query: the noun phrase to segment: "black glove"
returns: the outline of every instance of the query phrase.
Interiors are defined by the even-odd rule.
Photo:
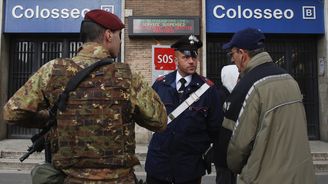
[[[203,161],[205,166],[205,168],[207,172],[207,174],[210,174],[211,172],[212,165],[214,158],[214,153],[213,148],[211,145],[202,156]]]

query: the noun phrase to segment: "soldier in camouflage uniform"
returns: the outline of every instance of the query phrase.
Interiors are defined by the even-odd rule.
[[[66,175],[64,183],[94,183],[105,184],[120,183],[124,184],[135,183],[133,166],[140,163],[135,155],[135,135],[134,128],[135,122],[151,131],[162,131],[166,128],[167,118],[165,108],[159,97],[147,83],[137,74],[132,74],[128,64],[114,63],[99,68],[92,72],[69,96],[66,111],[57,111],[57,124],[48,135],[51,143],[52,161],[52,166]],[[84,43],[77,55],[70,59],[55,59],[42,66],[10,99],[4,107],[4,118],[9,123],[31,128],[42,128],[49,118],[48,109],[52,107],[58,97],[63,91],[69,79],[82,69],[105,57],[117,57],[120,49],[120,34],[124,26],[120,19],[113,14],[100,10],[92,10],[86,14],[81,26],[81,38]],[[43,183],[56,183],[48,180]],[[43,176],[34,176],[39,179]],[[38,182],[33,179],[33,184]]]

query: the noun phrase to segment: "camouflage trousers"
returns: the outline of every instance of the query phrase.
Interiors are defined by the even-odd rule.
[[[130,174],[125,177],[120,178],[111,180],[104,180],[100,181],[80,179],[76,178],[68,177],[65,178],[64,184],[134,184],[136,183],[135,176],[133,172],[130,173]]]
[[[47,163],[36,166],[31,172],[32,180],[32,184],[135,184],[136,182],[136,178],[134,174],[133,169],[125,175],[121,177],[113,179],[101,180],[91,180],[79,178],[71,177],[73,176],[68,176],[64,173],[54,168],[51,164]]]

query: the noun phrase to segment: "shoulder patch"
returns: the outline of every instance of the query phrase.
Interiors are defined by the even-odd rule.
[[[200,76],[202,80],[210,86],[213,86],[214,84],[211,80],[203,76]]]
[[[165,75],[159,77],[155,80],[158,82],[163,81],[165,79]]]

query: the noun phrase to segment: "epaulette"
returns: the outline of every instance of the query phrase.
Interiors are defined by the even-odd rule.
[[[202,80],[210,86],[213,86],[214,84],[211,80],[203,76],[200,76]]]
[[[159,77],[155,80],[158,82],[163,81],[165,79],[165,75],[163,75]]]

